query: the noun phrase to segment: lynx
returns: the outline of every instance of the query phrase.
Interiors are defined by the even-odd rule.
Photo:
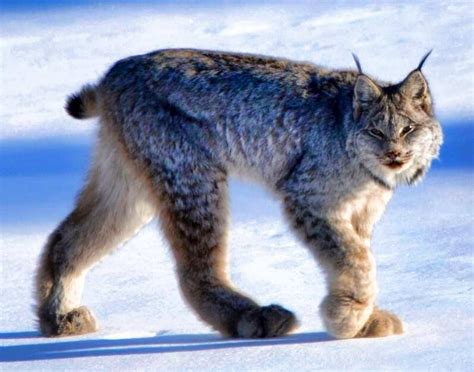
[[[98,326],[92,312],[80,304],[84,276],[91,267],[118,245],[130,238],[145,224],[157,215],[174,255],[180,287],[185,298],[203,321],[227,337],[261,338],[285,335],[295,329],[297,321],[293,313],[277,304],[262,306],[233,287],[226,272],[227,200],[227,180],[231,174],[247,175],[263,183],[281,200],[286,219],[325,271],[328,293],[319,308],[327,331],[336,338],[377,337],[403,333],[403,324],[395,314],[375,307],[377,290],[375,261],[369,247],[372,231],[397,185],[413,184],[422,179],[439,150],[442,140],[441,128],[434,115],[429,86],[420,69],[428,56],[398,84],[383,83],[363,73],[356,55],[357,70],[331,70],[311,64],[264,56],[188,49],[171,49],[119,60],[96,85],[85,85],[79,93],[69,97],[66,107],[69,114],[79,120],[98,116],[100,126],[94,160],[86,183],[77,200],[75,208],[50,236],[40,258],[36,279],[37,314],[41,331],[45,336],[66,336],[96,331]]]

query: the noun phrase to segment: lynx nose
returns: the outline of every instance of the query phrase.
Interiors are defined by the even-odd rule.
[[[386,153],[385,155],[391,160],[396,160],[399,156],[400,158],[401,152],[398,150],[391,150],[387,152]]]

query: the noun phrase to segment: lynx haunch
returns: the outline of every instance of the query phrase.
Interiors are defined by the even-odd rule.
[[[228,337],[273,337],[290,333],[297,324],[294,314],[279,305],[262,306],[233,287],[226,272],[227,182],[229,175],[242,172],[264,183],[281,201],[289,223],[323,268],[328,292],[319,309],[328,333],[340,338],[386,336],[403,332],[402,322],[393,314],[375,307],[377,292],[375,262],[370,249],[371,232],[397,185],[415,183],[421,179],[438,153],[442,140],[440,125],[434,116],[429,88],[421,69],[426,58],[399,84],[391,84],[377,81],[363,73],[356,57],[358,70],[330,70],[310,64],[257,55],[179,49],[160,51],[124,59],[116,63],[96,85],[87,85],[77,94],[70,97],[66,109],[74,117],[80,119],[98,116],[100,128],[94,160],[86,183],[78,198],[75,208],[50,236],[40,259],[36,280],[37,315],[42,333],[47,336],[64,336],[96,331],[97,324],[92,312],[80,304],[84,276],[95,263],[133,235],[146,223],[157,215],[174,254],[180,287],[186,299],[201,319]]]

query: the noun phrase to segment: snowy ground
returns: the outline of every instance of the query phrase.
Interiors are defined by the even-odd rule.
[[[130,6],[91,8],[80,6],[31,12],[4,12],[0,16],[0,81],[0,229],[1,235],[0,370],[138,370],[291,370],[338,369],[471,370],[474,362],[473,242],[474,238],[473,69],[472,3],[468,2],[376,2],[380,4],[308,2],[298,4],[248,5],[217,7],[211,3],[176,6],[169,2],[162,6],[134,8]],[[43,339],[36,333],[32,311],[32,277],[39,252],[48,234],[69,210],[86,171],[92,145],[94,123],[78,123],[66,117],[62,110],[64,97],[87,81],[94,81],[116,58],[160,48],[184,46],[265,53],[312,61],[334,67],[353,67],[349,51],[357,51],[366,70],[388,80],[401,79],[431,46],[436,50],[425,66],[445,129],[446,142],[440,159],[422,186],[399,189],[376,231],[373,246],[378,263],[379,305],[397,313],[407,324],[407,333],[401,337],[338,341],[325,334],[316,309],[325,293],[321,273],[301,244],[294,239],[281,217],[278,205],[257,187],[236,181],[231,184],[232,218],[230,237],[230,271],[235,284],[264,304],[278,302],[297,312],[302,327],[293,336],[268,340],[225,340],[198,321],[179,296],[169,250],[153,222],[136,237],[94,269],[88,277],[83,302],[92,308],[101,322],[100,333],[65,339]]]

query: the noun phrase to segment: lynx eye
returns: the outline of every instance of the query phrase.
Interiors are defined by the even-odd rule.
[[[376,129],[371,129],[368,131],[370,135],[374,137],[379,139],[383,139],[384,137],[384,135],[380,130]]]
[[[412,132],[415,128],[413,125],[410,125],[406,126],[402,129],[401,134],[403,135],[407,135],[407,134]]]

